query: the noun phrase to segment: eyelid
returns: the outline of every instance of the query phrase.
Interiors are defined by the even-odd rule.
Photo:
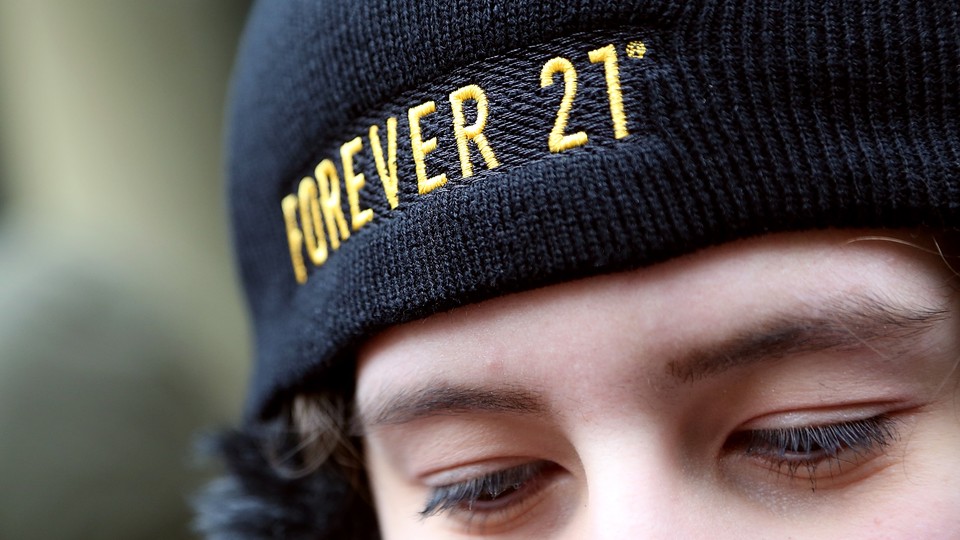
[[[741,425],[737,431],[754,431],[773,430],[839,424],[872,418],[884,414],[892,414],[912,407],[912,405],[899,402],[868,402],[826,407],[795,410],[773,413],[768,413],[750,420]]]
[[[460,511],[468,515],[470,519],[483,514],[493,514],[499,511],[509,511],[511,507],[521,505],[539,492],[546,475],[560,468],[555,463],[540,460],[526,462],[516,466],[500,469],[431,488],[430,495],[420,515],[425,518],[449,511],[454,512]],[[482,502],[493,504],[497,498],[502,498],[504,502],[498,508],[482,510],[474,507]],[[467,509],[459,508],[463,503],[467,504]],[[489,497],[489,501],[480,501],[484,497]]]
[[[451,466],[444,466],[443,470],[423,474],[419,476],[421,483],[427,487],[433,489],[471,480],[477,478],[515,468],[540,460],[530,457],[519,457],[506,459],[488,460],[482,462]]]
[[[895,420],[887,415],[881,414],[875,416],[844,422],[772,429],[744,430],[731,436],[732,441],[744,440],[749,445],[748,454],[753,450],[758,454],[765,454],[772,450],[781,457],[790,454],[800,455],[825,454],[832,457],[845,450],[859,451],[876,449],[884,446],[894,439],[896,435],[894,428]]]
[[[898,427],[900,419],[884,413],[874,416],[836,423],[767,429],[744,429],[730,435],[724,445],[725,454],[732,458],[741,458],[730,462],[752,463],[790,480],[808,481],[810,490],[817,491],[818,482],[826,480],[834,487],[840,482],[856,481],[872,470],[865,465],[888,453],[886,449],[900,439]],[[749,469],[735,469],[741,474],[746,473],[749,477]]]

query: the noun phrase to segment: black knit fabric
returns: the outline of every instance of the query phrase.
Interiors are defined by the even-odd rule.
[[[633,1],[419,0],[364,1],[264,0],[256,4],[244,37],[232,87],[228,155],[234,239],[256,331],[256,364],[247,411],[249,421],[271,417],[290,392],[303,384],[321,385],[328,366],[349,360],[356,346],[378,330],[471,302],[580,277],[645,266],[718,243],[764,233],[826,227],[955,227],[960,216],[960,17],[956,0],[637,0]],[[358,206],[375,214],[319,266],[306,262],[306,283],[296,281],[281,204],[325,158],[337,165],[343,214],[351,221],[340,148],[357,136],[363,147],[354,157],[354,169],[366,176]],[[474,144],[470,152],[474,175],[461,175],[449,94],[470,84],[483,88],[490,105],[484,133],[500,165],[490,169]],[[540,70],[553,57],[566,57],[578,72],[578,88],[564,133],[587,132],[589,142],[554,154],[547,145],[565,86],[558,74],[554,86],[541,87]],[[423,139],[437,137],[437,149],[425,156],[429,175],[447,174],[446,184],[426,194],[418,194],[407,111],[432,99],[437,111],[422,119]],[[387,117],[397,117],[398,206],[392,209],[378,175],[367,130],[377,124],[386,151]],[[628,136],[615,137],[604,64],[589,61],[588,52],[610,45],[616,49]]]

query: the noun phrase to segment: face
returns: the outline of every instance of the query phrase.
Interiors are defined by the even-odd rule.
[[[891,238],[880,240],[863,231],[777,235],[725,245],[646,269],[572,282],[492,300],[391,329],[366,345],[360,353],[356,399],[363,426],[367,466],[384,539],[496,538],[609,539],[652,537],[708,538],[960,538],[960,395],[957,370],[960,348],[953,274],[941,258]]]

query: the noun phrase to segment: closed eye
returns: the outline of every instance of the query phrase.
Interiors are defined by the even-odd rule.
[[[880,454],[899,437],[895,419],[885,414],[880,414],[872,417],[840,423],[771,429],[746,430],[733,434],[724,446],[725,452],[741,454],[758,461],[769,468],[790,478],[804,477],[810,480],[811,488],[815,490],[817,479],[842,473]],[[828,471],[823,471],[825,465]]]
[[[482,475],[463,481],[432,488],[429,498],[420,514],[424,518],[446,512],[459,512],[473,515],[499,512],[519,504],[525,499],[534,495],[544,486],[547,477],[559,470],[559,466],[551,462],[543,461],[536,461]]]

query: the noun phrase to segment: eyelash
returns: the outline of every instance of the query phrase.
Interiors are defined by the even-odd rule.
[[[424,518],[448,511],[464,511],[470,513],[491,513],[519,502],[524,498],[531,496],[540,488],[545,477],[557,468],[555,464],[544,461],[537,461],[494,472],[460,482],[434,488],[426,505],[419,515]],[[489,506],[489,508],[478,508],[478,506]]]
[[[823,464],[835,465],[839,468],[845,464],[851,464],[847,456],[857,459],[864,459],[882,451],[899,437],[896,427],[896,420],[884,414],[873,417],[832,424],[773,429],[749,430],[734,434],[723,447],[728,451],[738,451],[747,456],[759,459],[767,463],[771,469],[785,474],[792,479],[798,477],[801,470],[805,470],[812,489],[816,490],[817,470]]]
[[[773,470],[785,474],[792,479],[798,477],[801,469],[805,469],[815,491],[817,468],[826,463],[843,464],[845,455],[852,453],[854,458],[865,458],[882,451],[899,437],[895,419],[882,413],[873,417],[840,423],[772,429],[747,430],[733,434],[724,445],[725,452],[737,452],[763,461]],[[460,482],[433,488],[420,517],[425,518],[447,512],[461,512],[471,518],[493,514],[519,504],[543,488],[550,473],[560,470],[558,465],[544,461],[537,461],[483,475]]]

